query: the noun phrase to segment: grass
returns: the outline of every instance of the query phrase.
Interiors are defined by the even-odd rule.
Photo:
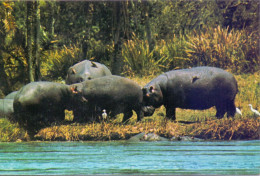
[[[259,72],[252,74],[235,75],[238,82],[239,90],[236,99],[236,106],[240,108],[243,114],[242,116],[237,115],[233,118],[216,119],[215,116],[216,111],[214,107],[203,111],[197,110],[189,110],[177,109],[176,114],[176,122],[165,119],[165,108],[163,107],[157,108],[153,116],[143,118],[140,122],[136,122],[137,117],[135,113],[128,123],[120,123],[123,115],[119,115],[117,119],[110,120],[99,123],[96,122],[83,124],[69,124],[66,122],[60,125],[55,125],[40,130],[33,140],[56,141],[68,141],[91,140],[122,140],[127,139],[136,134],[143,132],[147,133],[151,132],[167,138],[182,136],[190,136],[210,140],[231,140],[260,139],[260,117],[255,117],[249,108],[248,104],[252,104],[254,108],[260,107],[260,82],[259,84],[260,76]],[[4,142],[13,141],[26,141],[30,140],[28,134],[16,124],[12,124],[6,119],[0,119],[0,141]],[[132,79],[142,86],[148,83],[154,77],[135,77],[130,79]],[[73,117],[72,112],[66,110],[66,120],[71,121]]]

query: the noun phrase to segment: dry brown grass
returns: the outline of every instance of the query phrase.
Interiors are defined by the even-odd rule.
[[[259,124],[260,117],[255,119],[237,119],[225,118],[218,120],[212,120],[201,122],[197,122],[189,124],[179,123],[173,122],[168,120],[154,121],[144,121],[133,124],[120,124],[112,122],[108,122],[85,124],[81,124],[65,125],[49,127],[41,130],[35,137],[39,140],[50,141],[72,141],[87,140],[96,141],[119,140],[125,140],[130,138],[130,137],[142,132],[149,133],[154,133],[164,137],[169,138],[181,136],[191,136],[203,139],[212,140],[225,140],[260,139],[260,122]]]

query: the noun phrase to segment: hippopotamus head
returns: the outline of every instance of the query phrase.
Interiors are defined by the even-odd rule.
[[[86,71],[83,73],[78,73],[75,68],[71,68],[73,67],[69,68],[66,80],[70,80],[66,82],[68,83],[66,84],[72,84],[82,82],[86,80],[88,80],[93,79],[90,73]]]
[[[70,67],[67,74],[66,80],[66,84],[70,84],[79,83],[84,81],[109,75],[112,75],[109,69],[104,65],[97,62],[89,61],[90,60],[85,60],[83,61],[78,63]]]
[[[150,84],[146,85],[142,90],[143,90],[143,98],[144,104],[148,106],[152,106],[156,108],[160,107],[163,103],[163,96],[160,86],[157,84],[148,85]]]
[[[83,92],[83,85],[82,83],[79,83],[75,84],[69,85],[70,90],[73,96],[73,100],[75,100],[77,102],[84,103],[88,103],[88,101],[85,97],[84,99]]]

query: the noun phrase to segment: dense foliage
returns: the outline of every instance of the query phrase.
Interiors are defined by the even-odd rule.
[[[211,1],[207,0],[196,1],[172,0],[134,1],[130,0],[122,1],[69,1],[49,1],[36,0],[32,1],[0,1],[0,97],[20,87],[27,82],[38,80],[63,80],[69,66],[83,59],[93,59],[108,65],[114,74],[119,74],[144,76],[158,73],[171,69],[183,68],[201,65],[209,65],[231,70],[236,73],[254,72],[259,70],[260,61],[259,52],[259,0],[232,0],[228,1],[220,0]]]

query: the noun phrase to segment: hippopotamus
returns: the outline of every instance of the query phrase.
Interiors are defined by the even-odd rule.
[[[222,118],[227,111],[227,117],[231,116],[233,117],[236,111],[236,108],[234,103],[235,97],[238,91],[237,82],[233,75],[227,72],[222,69],[214,67],[193,67],[195,68],[175,70],[164,73],[155,78],[143,87],[144,103],[146,105],[151,105],[157,108],[164,104],[166,111],[166,117],[174,120],[176,119],[175,112],[176,108],[188,109],[192,109],[203,110],[215,106],[217,111],[216,116],[218,118]]]
[[[49,126],[54,122],[60,122],[64,120],[65,116],[64,109],[73,110],[73,104],[76,104],[73,100],[73,94],[71,90],[69,85],[58,83],[50,82],[46,82],[33,82],[26,85],[20,89],[14,99],[13,105],[14,111],[14,118],[19,124],[21,126],[28,130],[32,134],[36,133],[40,129],[44,127]]]
[[[104,65],[97,62],[90,61],[88,60],[84,60],[72,66],[68,69],[68,71],[65,82],[67,83],[65,84],[71,84],[83,82],[83,81],[92,79],[104,76],[111,75],[112,75],[109,69]]]
[[[91,111],[100,111],[99,114],[102,114],[101,110],[105,109],[107,113],[112,117],[120,113],[124,113],[123,121],[129,120],[133,114],[132,109],[136,112],[138,121],[144,116],[143,99],[143,95],[142,88],[136,83],[130,79],[119,76],[113,75],[109,75],[111,76],[106,76],[85,81],[81,83],[71,85],[75,94],[81,99],[85,100],[86,104],[84,107],[79,107],[79,110],[75,111],[74,116],[74,121],[86,121],[86,119],[78,119],[83,117],[88,112],[89,115]],[[79,112],[81,114],[75,114]]]
[[[0,118],[1,118],[5,117],[10,118],[12,117],[14,112],[13,107],[13,99],[0,99]]]
[[[15,91],[10,93],[3,99],[14,99],[14,98],[16,95],[18,91]]]

